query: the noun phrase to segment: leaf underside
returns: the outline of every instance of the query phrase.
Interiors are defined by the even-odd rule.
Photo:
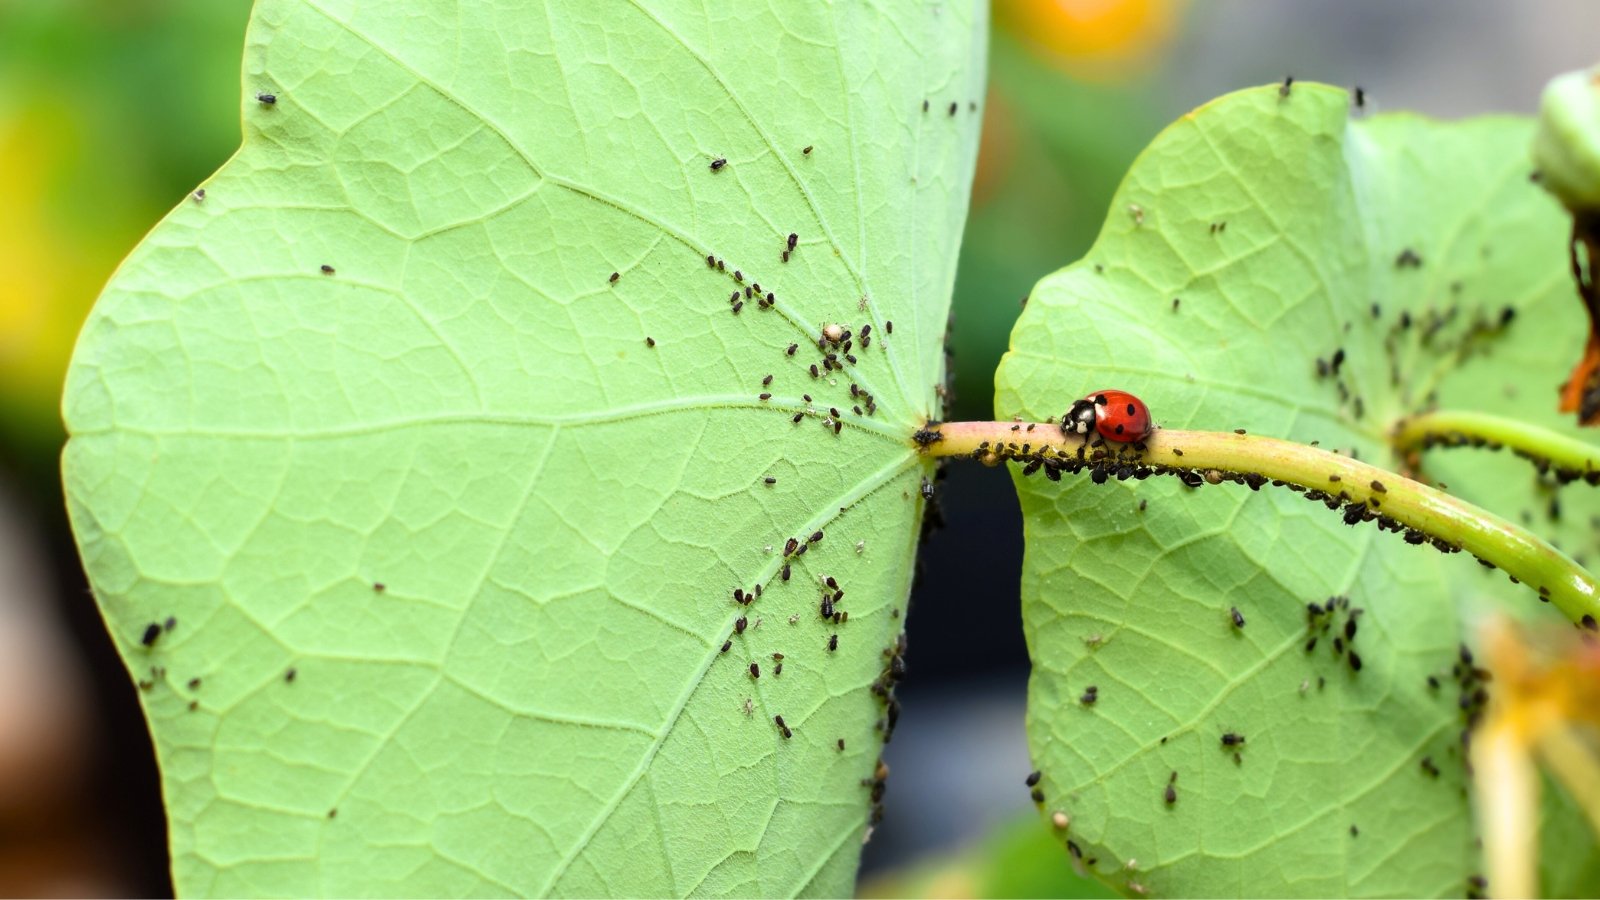
[[[68,377],[64,474],[74,525],[99,606],[141,692],[161,766],[177,891],[218,895],[847,894],[868,820],[885,703],[869,692],[901,627],[927,469],[905,438],[936,409],[943,331],[975,152],[984,69],[985,15],[975,4],[757,7],[671,2],[503,6],[431,0],[396,9],[349,0],[261,0],[245,49],[242,150],[131,254],[88,319]],[[825,322],[855,330],[857,363],[812,378]],[[818,576],[836,576],[848,622],[820,620]],[[786,538],[826,534],[780,578]],[[776,296],[772,309],[728,299],[753,281]],[[145,626],[175,622],[145,647]],[[766,586],[748,609],[731,596]]]
[[[1028,542],[1021,588],[1033,667],[1027,725],[1048,815],[1061,809],[1088,868],[1119,888],[1165,895],[1460,895],[1479,866],[1463,762],[1461,692],[1451,667],[1483,608],[1505,606],[1545,622],[1558,621],[1530,592],[1460,556],[1446,556],[1368,527],[1348,528],[1336,514],[1287,491],[1223,486],[1194,491],[1166,478],[1101,486],[1070,478],[1059,484],[1016,476]],[[1552,391],[1582,340],[1581,318],[1564,265],[1564,219],[1528,178],[1529,122],[1499,117],[1447,124],[1401,114],[1362,119],[1343,90],[1297,83],[1286,97],[1275,86],[1231,94],[1181,119],[1144,151],[1119,191],[1099,240],[1083,260],[1044,279],[1032,294],[998,374],[997,415],[1051,418],[1088,391],[1116,387],[1141,395],[1164,426],[1258,432],[1339,449],[1395,467],[1385,436],[1391,423],[1427,404],[1505,413],[1561,429]],[[1600,505],[1581,485],[1560,490],[1559,521],[1545,507],[1555,492],[1510,455],[1458,450],[1428,453],[1424,471],[1464,497],[1505,516],[1523,516],[1580,560],[1600,552],[1590,521]],[[1545,857],[1546,888],[1558,894],[1596,890],[1577,853]],[[1350,605],[1310,625],[1305,604],[1347,595]],[[1344,653],[1334,646],[1355,607],[1359,631]]]

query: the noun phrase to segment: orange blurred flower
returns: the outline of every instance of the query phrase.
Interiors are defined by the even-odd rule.
[[[995,23],[1046,61],[1073,76],[1087,80],[1118,80],[1144,67],[1152,57],[1170,43],[1184,0],[998,0],[994,7]]]

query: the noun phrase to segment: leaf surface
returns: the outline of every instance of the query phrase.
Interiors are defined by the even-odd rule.
[[[852,889],[885,707],[869,690],[901,628],[927,466],[906,438],[936,407],[943,330],[975,151],[985,47],[983,11],[965,3],[893,8],[654,3],[495,6],[430,0],[395,8],[346,0],[264,0],[256,5],[245,55],[241,151],[141,244],[103,293],[80,339],[66,389],[64,475],[79,545],[109,628],[141,690],[160,760],[178,892],[228,895],[531,895],[842,894]],[[814,378],[820,328],[831,321],[856,331],[855,362]],[[848,623],[819,619],[820,576],[837,577]],[[783,579],[785,539],[824,533]],[[732,597],[765,587],[748,609]],[[147,625],[174,622],[144,645]]]
[[[1045,813],[1067,811],[1070,838],[1106,881],[1165,895],[1461,895],[1479,870],[1461,748],[1463,687],[1451,670],[1482,609],[1505,606],[1550,623],[1533,593],[1466,559],[1407,544],[1282,490],[1229,486],[1191,490],[1166,477],[1096,486],[1081,478],[1056,483],[1017,476],[1027,544],[1022,585],[1025,625],[1033,661],[1028,724],[1034,761],[1044,773]],[[997,378],[997,416],[1059,417],[1077,396],[1114,387],[1140,394],[1161,425],[1267,434],[1322,445],[1398,468],[1385,436],[1397,418],[1430,405],[1502,412],[1557,428],[1553,390],[1583,334],[1565,265],[1563,216],[1527,177],[1530,123],[1501,117],[1443,124],[1408,115],[1353,118],[1345,91],[1298,83],[1286,97],[1275,86],[1231,94],[1191,113],[1162,133],[1130,170],[1088,257],[1044,279],[1032,294]],[[1525,462],[1481,450],[1429,452],[1424,470],[1469,500],[1531,523],[1581,559],[1599,550],[1590,521],[1600,505],[1581,485],[1560,491],[1560,522],[1546,522],[1548,489]],[[1585,892],[1570,853],[1546,872],[1552,891]],[[1347,596],[1349,606],[1311,619],[1306,604]],[[1354,640],[1343,632],[1358,607]]]

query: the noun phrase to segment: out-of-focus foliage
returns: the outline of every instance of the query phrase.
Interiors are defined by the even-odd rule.
[[[56,410],[66,361],[79,328],[97,291],[142,232],[229,154],[239,139],[236,121],[239,48],[250,4],[247,0],[72,0],[64,2],[0,2],[0,293],[0,439],[46,449],[61,439]]]
[[[857,895],[862,898],[1018,898],[1041,897],[1074,898],[1107,898],[1119,896],[1100,882],[1074,873],[1062,844],[1046,829],[1040,828],[1036,816],[1028,815],[1001,826],[966,850],[953,854],[940,852],[862,882]]]
[[[990,59],[990,94],[970,215],[958,271],[950,346],[955,355],[953,418],[988,418],[993,394],[993,375],[1024,297],[1040,274],[1082,254],[1093,240],[1110,199],[1129,161],[1162,125],[1157,108],[1161,79],[1152,57],[1168,44],[1180,4],[1167,0],[1001,0],[994,5],[995,29]]]

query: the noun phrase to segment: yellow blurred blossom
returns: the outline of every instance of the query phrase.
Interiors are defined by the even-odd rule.
[[[1535,896],[1537,889],[1540,780],[1536,766],[1539,762],[1572,797],[1588,819],[1600,844],[1600,700],[1600,643],[1591,631],[1580,631],[1581,640],[1564,633],[1539,634],[1533,640],[1508,619],[1492,619],[1483,630],[1488,667],[1493,679],[1485,716],[1472,739],[1471,756],[1488,872],[1488,887],[1492,896]]]
[[[1182,0],[998,0],[993,8],[997,25],[1056,67],[1085,80],[1118,80],[1147,65],[1151,59],[1171,42],[1183,4]]]

